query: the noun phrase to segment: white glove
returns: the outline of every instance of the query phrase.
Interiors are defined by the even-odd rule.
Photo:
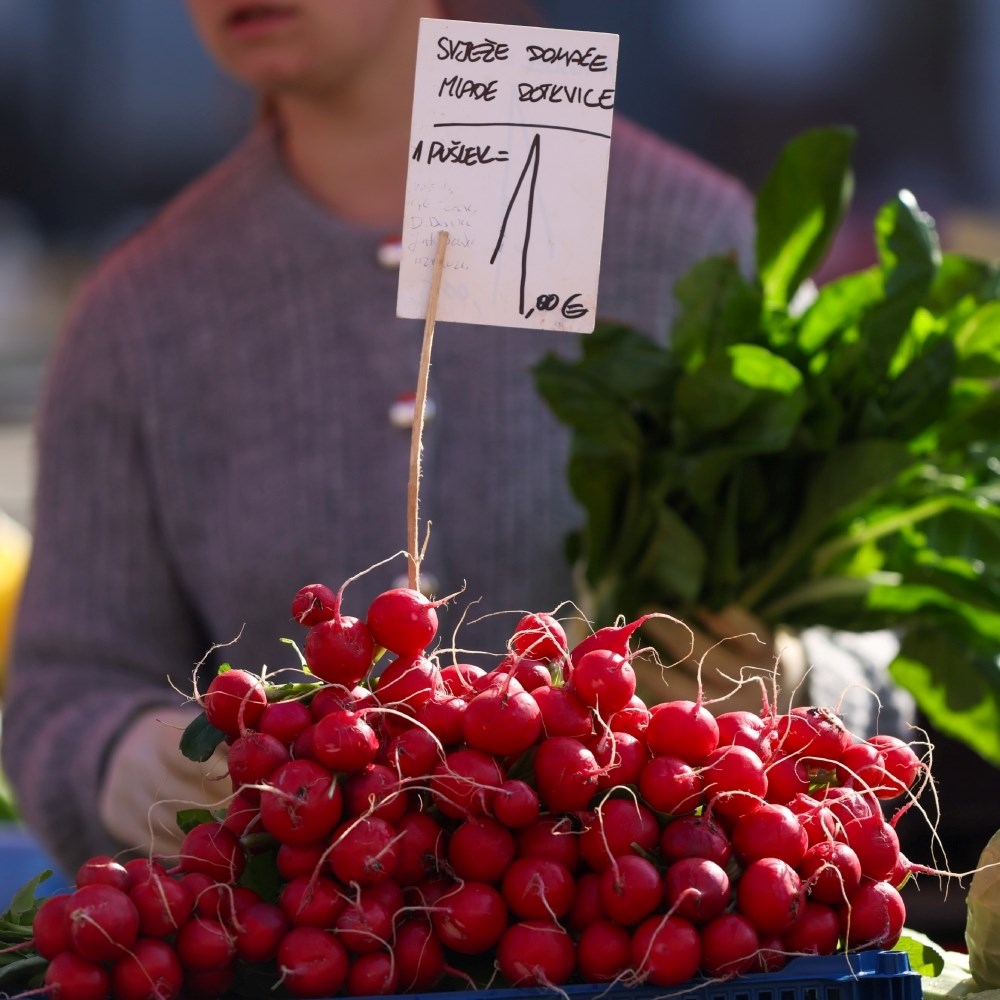
[[[222,744],[208,761],[200,763],[189,760],[179,750],[182,732],[198,713],[197,706],[186,707],[164,707],[148,710],[136,718],[113,749],[106,770],[98,804],[100,818],[109,833],[126,848],[147,855],[176,855],[183,837],[174,818],[180,809],[224,807],[232,792],[227,780],[226,745]]]
[[[786,712],[805,676],[805,657],[801,642],[794,634],[780,629],[774,634],[757,618],[741,607],[731,606],[719,612],[701,611],[696,623],[681,623],[668,617],[648,619],[641,631],[655,646],[659,656],[640,656],[633,664],[639,681],[638,692],[649,704],[670,700],[697,700],[700,690],[703,700],[713,703],[713,714],[744,709],[758,714],[763,707],[765,694],[770,705],[775,708],[775,690],[779,693],[777,708]]]

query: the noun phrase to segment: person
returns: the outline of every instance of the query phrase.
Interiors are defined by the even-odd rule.
[[[422,323],[394,316],[397,274],[379,264],[380,248],[398,230],[403,211],[416,36],[419,17],[469,17],[472,7],[456,0],[291,0],[267,7],[236,0],[187,0],[205,48],[226,71],[259,93],[266,112],[242,143],[106,258],[82,288],[50,368],[38,418],[39,456],[33,556],[21,606],[3,727],[3,761],[26,821],[68,872],[89,856],[132,850],[176,851],[174,812],[181,804],[220,801],[224,760],[197,766],[179,755],[178,734],[198,710],[188,697],[223,662],[274,673],[299,662],[285,638],[301,642],[304,630],[290,619],[290,601],[300,586],[317,581],[345,589],[344,613],[360,615],[406,566],[390,557],[404,547],[410,433],[389,419],[396,400],[415,388]],[[430,385],[437,412],[425,431],[420,511],[433,526],[423,568],[442,594],[464,590],[464,643],[502,654],[504,639],[523,610],[550,610],[573,595],[562,539],[579,517],[566,483],[566,438],[534,390],[529,370],[547,350],[570,350],[567,335],[449,324],[436,335]],[[648,331],[666,331],[674,314],[673,284],[695,261],[720,252],[752,257],[752,198],[738,181],[617,115],[612,142],[599,295],[600,312]]]

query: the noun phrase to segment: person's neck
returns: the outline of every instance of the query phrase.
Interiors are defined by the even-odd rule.
[[[281,101],[278,114],[284,160],[297,180],[314,198],[344,219],[374,227],[398,229],[403,218],[410,120],[410,100],[395,98],[391,101],[350,104],[343,102],[337,104],[297,97]]]

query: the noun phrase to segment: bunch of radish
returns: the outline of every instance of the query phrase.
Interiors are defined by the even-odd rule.
[[[515,986],[591,982],[674,986],[699,976],[722,977],[778,970],[791,956],[893,946],[904,925],[904,907],[898,888],[914,868],[901,854],[893,823],[916,797],[911,788],[927,770],[909,744],[889,736],[856,737],[826,708],[718,714],[699,702],[670,701],[648,707],[636,696],[630,642],[641,621],[599,630],[571,648],[560,621],[546,613],[525,615],[511,635],[507,655],[494,669],[438,659],[429,652],[437,631],[436,603],[405,587],[380,594],[363,620],[341,614],[341,594],[314,584],[294,596],[292,615],[307,630],[302,653],[315,683],[280,688],[245,670],[223,669],[201,697],[205,718],[227,742],[232,793],[223,809],[189,826],[178,859],[93,860],[80,868],[73,893],[46,901],[35,922],[36,949],[50,961],[45,981],[53,997],[130,999],[219,996],[249,969],[293,997],[363,996],[500,984]],[[266,892],[258,883],[262,868],[275,876]]]

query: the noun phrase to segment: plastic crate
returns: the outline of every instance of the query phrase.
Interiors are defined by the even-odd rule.
[[[832,956],[801,957],[790,960],[782,970],[772,973],[747,975],[721,981],[696,980],[678,986],[629,988],[599,984],[565,985],[558,990],[542,988],[507,988],[472,991],[407,994],[382,1000],[529,1000],[568,997],[572,1000],[650,1000],[675,997],[691,1000],[922,1000],[921,975],[911,969],[906,953],[891,951],[866,951]]]
[[[71,881],[55,864],[44,849],[30,833],[18,824],[0,823],[0,913],[8,908],[16,891],[28,881],[45,870],[50,870],[54,873],[38,887],[38,895],[46,897],[71,888]]]

